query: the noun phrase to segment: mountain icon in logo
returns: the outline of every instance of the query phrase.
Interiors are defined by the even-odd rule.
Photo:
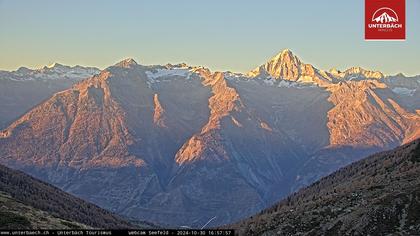
[[[373,21],[377,23],[387,23],[398,22],[398,17],[395,11],[389,8],[380,8],[373,14],[372,21]]]

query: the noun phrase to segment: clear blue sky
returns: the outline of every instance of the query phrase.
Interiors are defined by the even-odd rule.
[[[77,64],[95,66],[103,68],[127,57],[131,57],[141,64],[160,64],[185,62],[189,64],[206,66],[214,70],[226,70],[245,72],[262,63],[282,49],[289,48],[305,62],[310,63],[321,69],[337,68],[342,69],[352,66],[360,66],[393,74],[400,72],[410,75],[420,74],[420,0],[407,0],[407,42],[367,42],[363,41],[364,0],[252,0],[213,0],[209,1],[193,0],[164,1],[160,0],[141,1],[81,0],[76,1],[56,0],[0,0],[0,69],[13,70],[21,66],[38,67],[55,62],[71,65]]]

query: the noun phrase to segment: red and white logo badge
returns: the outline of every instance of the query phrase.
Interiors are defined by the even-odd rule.
[[[405,27],[405,0],[365,0],[365,40],[405,40],[406,36]]]

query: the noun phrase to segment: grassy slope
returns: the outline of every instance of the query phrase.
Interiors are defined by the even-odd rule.
[[[11,197],[11,196],[3,192],[0,192],[0,229],[88,229],[92,227],[90,227],[79,223],[66,220],[55,217],[48,213],[44,211],[39,210],[32,207],[24,204]]]
[[[20,171],[13,170],[4,166],[0,165],[0,190],[2,193],[2,201],[1,210],[5,209],[4,214],[8,212],[13,212],[20,216],[25,215],[25,207],[29,207],[35,212],[39,211],[51,216],[52,218],[63,219],[69,222],[76,222],[96,228],[118,229],[123,228],[134,228],[133,224],[95,205],[73,196],[51,185],[38,180]],[[7,206],[2,203],[20,203],[13,205],[22,211],[12,209],[13,207],[8,210]],[[49,229],[54,226],[46,224],[45,227]],[[8,214],[13,218],[15,214]],[[2,217],[3,221],[6,218]]]

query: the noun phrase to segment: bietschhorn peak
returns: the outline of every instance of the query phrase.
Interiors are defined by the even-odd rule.
[[[132,58],[127,58],[115,64],[115,66],[125,68],[130,68],[130,67],[138,65],[138,63]]]

